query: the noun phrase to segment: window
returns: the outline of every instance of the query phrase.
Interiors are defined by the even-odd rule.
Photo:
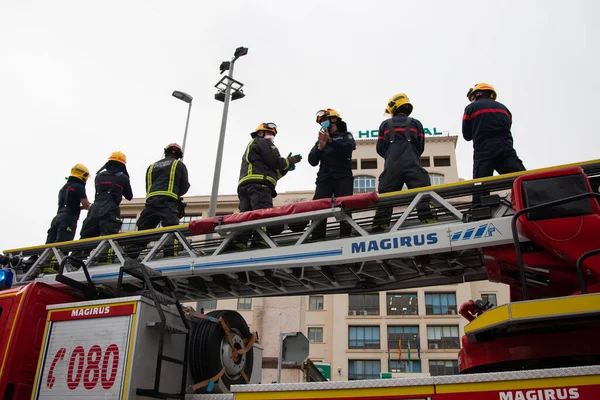
[[[425,293],[426,307],[426,315],[457,315],[456,297],[456,293]]]
[[[376,190],[376,178],[369,176],[356,176],[354,179],[354,187],[353,189],[354,193],[358,193],[375,192]]]
[[[238,301],[237,309],[240,310],[250,310],[252,307],[252,298],[239,298]]]
[[[317,296],[309,296],[309,310],[323,310],[324,308],[324,297],[321,295]]]
[[[458,368],[458,360],[429,360],[429,371],[431,376],[450,375],[454,375],[459,373]]]
[[[430,157],[421,157],[420,160],[420,165],[423,167],[430,167]]]
[[[202,301],[197,301],[196,306],[196,308],[198,311],[202,309],[207,310],[212,310],[216,309],[217,305],[217,301],[215,300],[200,300]]]
[[[349,349],[380,349],[380,330],[379,326],[349,326]]]
[[[438,174],[430,173],[429,175],[431,183],[431,186],[441,185],[444,184],[444,175],[440,174]]]
[[[491,306],[496,307],[497,305],[497,299],[496,294],[481,294],[481,299],[485,302],[489,302]]]
[[[435,156],[433,157],[434,161],[434,166],[439,167],[447,167],[451,166],[450,161],[450,157],[448,156]]]
[[[377,159],[362,159],[361,162],[361,169],[377,169]]]
[[[357,161],[356,159],[352,159],[351,162],[351,168],[352,170],[356,170],[357,168]]]
[[[428,348],[431,349],[460,349],[459,334],[459,330],[457,325],[455,326],[427,326]]]
[[[421,373],[421,360],[410,360],[412,361],[404,360],[389,360],[389,372],[398,373]]]
[[[348,315],[379,315],[379,294],[359,294],[357,295],[349,295],[349,306]]]
[[[129,232],[134,231],[136,230],[136,226],[137,218],[133,217],[122,217],[122,224],[120,230],[122,232]]]
[[[381,369],[381,365],[380,360],[348,360],[348,380],[378,379],[380,378]]]
[[[310,342],[322,343],[323,341],[323,328],[321,327],[309,327],[308,330],[308,338]]]
[[[410,341],[410,348],[415,351],[419,345],[419,326],[388,326],[388,349],[398,349],[399,340],[402,349],[408,349],[408,345]]]
[[[191,221],[200,219],[201,217],[198,215],[186,215],[180,219],[180,224],[189,224]]]
[[[388,315],[418,315],[418,301],[416,293],[387,293],[387,311]]]

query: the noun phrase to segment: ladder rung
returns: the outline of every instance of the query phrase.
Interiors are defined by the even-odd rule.
[[[180,327],[166,322],[165,329],[167,332],[175,334],[186,334],[188,333],[188,329],[184,327]],[[148,322],[147,325],[149,327],[161,327],[163,323],[160,321],[154,321],[152,322]]]
[[[173,357],[165,356],[164,355],[160,357],[163,359],[161,360],[177,364],[183,365],[184,363],[184,361],[179,359],[171,358]]]
[[[127,266],[124,267],[124,272],[138,279],[143,280],[144,278],[144,270],[148,277],[152,280],[163,277],[161,272],[148,267],[140,262],[139,264]]]
[[[161,293],[155,290],[147,290],[139,292],[139,294],[149,299],[153,300],[154,298],[152,294],[154,292],[160,304],[164,304],[167,305],[171,304],[175,304],[177,303],[177,299],[171,297]]]

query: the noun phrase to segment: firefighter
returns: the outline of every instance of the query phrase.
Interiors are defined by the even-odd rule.
[[[81,238],[87,238],[118,233],[121,227],[122,222],[120,216],[120,204],[123,197],[128,200],[132,199],[133,195],[129,177],[126,167],[126,155],[119,151],[115,151],[110,156],[107,162],[97,173],[95,180],[95,200],[89,211],[86,219],[84,220],[81,232]]]
[[[164,227],[179,225],[180,219],[183,215],[183,204],[181,196],[185,195],[190,187],[187,168],[181,159],[183,158],[183,152],[181,146],[176,143],[170,143],[164,149],[164,158],[150,165],[146,172],[146,189],[147,193],[145,206],[136,224],[139,230],[144,230],[156,228],[160,224]],[[166,258],[175,254],[173,245],[169,244],[164,246],[163,253]],[[128,255],[135,259],[139,253],[135,251],[141,246],[132,246],[135,250]],[[177,240],[173,240],[176,245]]]
[[[290,171],[295,169],[295,165],[302,160],[302,156],[298,154],[291,156],[291,152],[287,158],[282,157],[274,143],[274,139],[278,132],[276,124],[271,122],[259,124],[254,132],[250,133],[252,139],[248,144],[242,157],[237,192],[238,190],[239,206],[240,212],[264,209],[273,207],[273,198],[277,196],[276,187],[277,181]],[[242,232],[233,243],[238,248],[245,248],[252,232]],[[268,233],[275,234],[279,233],[283,228],[273,228],[268,230]],[[256,240],[252,243],[266,245],[259,240]]]
[[[405,183],[409,189],[430,186],[430,178],[427,171],[420,165],[420,157],[424,150],[425,145],[424,130],[421,122],[416,119],[409,117],[413,110],[413,106],[410,102],[408,97],[403,92],[393,96],[388,102],[385,113],[392,117],[380,123],[376,151],[385,160],[384,169],[379,178],[378,190],[380,194],[401,190]],[[392,207],[382,207],[377,210],[373,221],[372,232],[380,232],[389,228],[392,212]],[[435,222],[435,217],[431,214],[429,202],[423,201],[416,207],[421,223]]]
[[[57,215],[53,218],[50,228],[47,233],[46,244],[73,240],[74,238],[81,209],[90,209],[90,204],[87,198],[85,187],[87,181],[89,177],[89,171],[85,165],[79,163],[73,166],[73,167],[65,185],[60,190],[58,196],[58,208]]]
[[[325,198],[348,196],[353,194],[352,152],[357,148],[352,134],[347,131],[347,126],[337,111],[333,109],[324,109],[318,111],[316,115],[316,122],[322,126],[319,132],[318,140],[310,151],[308,158],[310,165],[320,167],[317,174],[315,194],[313,200]],[[312,238],[316,240],[324,239],[326,232],[326,224],[323,220],[313,231]],[[347,222],[340,222],[340,236],[350,236],[352,228]]]
[[[138,230],[143,230],[155,228],[160,224],[164,227],[178,225],[180,220],[181,196],[185,195],[189,189],[188,172],[186,167],[181,158],[183,158],[183,152],[181,146],[176,143],[171,143],[164,148],[164,158],[152,164],[147,168],[146,175],[146,187],[147,193],[145,206],[137,222]]]
[[[513,146],[513,138],[511,133],[512,115],[504,105],[496,101],[497,94],[493,86],[486,83],[478,83],[473,89],[470,96],[475,100],[465,107],[462,123],[462,131],[465,141],[473,141],[474,152],[473,159],[473,179],[492,176],[494,171],[503,174],[526,170],[523,164],[519,158]],[[485,193],[481,193],[472,199],[475,204],[479,204],[479,196]]]

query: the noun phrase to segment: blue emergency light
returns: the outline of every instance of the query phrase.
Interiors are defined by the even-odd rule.
[[[11,287],[13,282],[13,273],[11,270],[5,269],[0,269],[0,289],[6,289]]]

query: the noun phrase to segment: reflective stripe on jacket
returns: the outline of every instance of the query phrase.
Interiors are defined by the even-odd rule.
[[[184,164],[177,159],[171,157],[167,157],[150,165],[147,171],[146,182],[147,198],[158,196],[166,196],[177,200],[186,193],[190,186],[187,177],[187,170]]]
[[[261,137],[256,137],[248,143],[245,153],[242,158],[238,186],[250,182],[260,182],[267,183],[271,188],[275,189],[278,180],[286,174],[290,166],[288,159],[281,157],[278,148],[270,141]]]

